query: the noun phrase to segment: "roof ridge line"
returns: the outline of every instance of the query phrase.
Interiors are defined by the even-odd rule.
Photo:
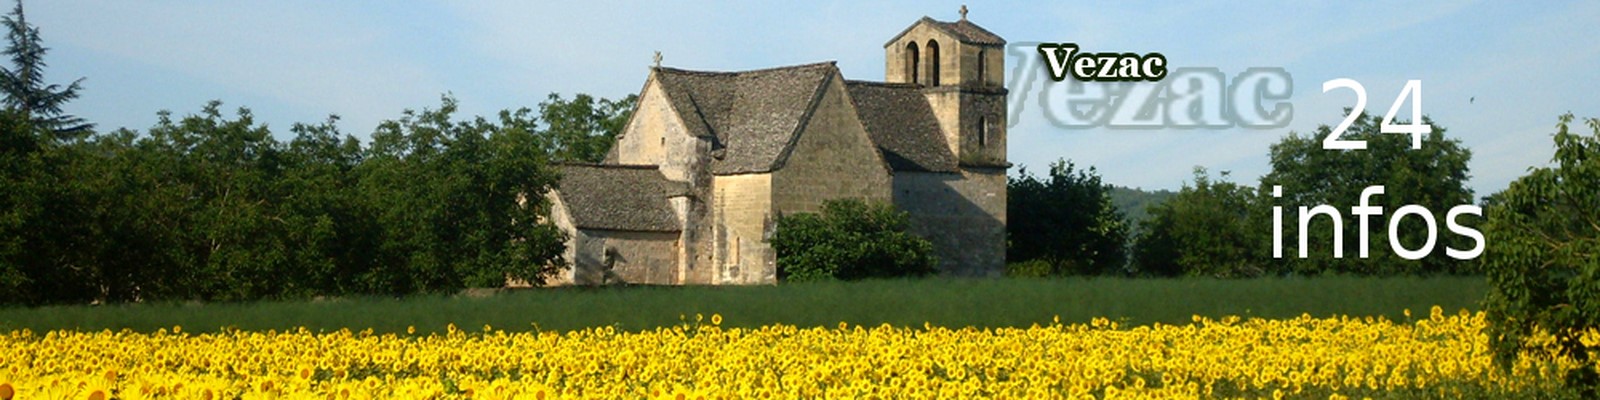
[[[817,62],[764,68],[758,69],[734,71],[716,71],[692,70],[669,67],[651,67],[654,69],[663,72],[710,76],[736,76],[754,73],[761,73],[778,71],[783,70],[812,68],[838,65],[836,60],[818,61]]]
[[[909,83],[897,82],[885,82],[861,80],[855,80],[847,79],[843,82],[847,85],[872,86],[876,87],[899,88],[920,88],[921,85]]]
[[[780,150],[769,169],[774,171],[780,169],[785,165],[805,130],[810,125],[810,121],[834,79],[835,75],[839,75],[842,81],[842,72],[835,70],[834,73],[824,74],[816,85],[807,103],[806,108],[801,115],[795,127],[789,134],[789,139]],[[848,93],[844,93],[845,101],[849,101]]]
[[[585,167],[607,169],[629,169],[652,170],[660,170],[660,165],[644,164],[611,164],[580,162],[556,162],[554,165],[566,167]]]
[[[941,21],[925,15],[893,37],[884,44],[885,49],[898,41],[918,26],[925,23],[955,39],[959,42],[981,45],[1002,45],[1006,43],[1000,36],[966,19],[950,22]],[[960,31],[957,27],[968,27],[973,28],[979,33],[991,36],[992,40],[971,37],[965,32]]]

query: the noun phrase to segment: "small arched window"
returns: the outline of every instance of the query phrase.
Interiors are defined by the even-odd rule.
[[[920,52],[916,43],[912,42],[907,44],[905,55],[905,66],[910,82],[914,84],[919,83]]]
[[[978,143],[980,147],[986,147],[987,145],[989,133],[989,122],[987,116],[983,116],[978,119],[977,134]]]
[[[940,48],[936,41],[930,39],[927,45],[929,56],[929,81],[931,86],[939,86],[941,73],[940,68]]]
[[[986,49],[979,48],[977,58],[976,77],[975,81],[981,86],[987,86],[986,74],[987,60]]]

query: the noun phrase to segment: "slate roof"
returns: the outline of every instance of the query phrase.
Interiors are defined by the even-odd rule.
[[[715,156],[711,164],[712,174],[730,174],[770,172],[810,115],[829,78],[838,72],[834,62],[818,63],[740,72],[707,72],[658,67],[655,76],[673,107],[691,134],[712,139]],[[892,168],[898,171],[958,172],[957,161],[948,148],[930,104],[916,85],[846,81],[847,91],[865,128]],[[615,158],[608,155],[607,162],[615,162]]]
[[[847,81],[846,86],[860,119],[874,143],[878,146],[892,169],[899,171],[958,172],[957,161],[947,145],[932,108],[917,85],[856,81]]]
[[[948,22],[938,21],[926,16],[894,37],[886,43],[885,47],[891,45],[918,25],[925,23],[956,38],[959,42],[986,45],[1003,45],[1007,42],[997,35],[965,19],[954,22]]]
[[[684,184],[667,180],[655,166],[565,164],[560,166],[562,176],[556,192],[566,206],[574,224],[579,228],[650,232],[678,232],[682,229],[667,199],[674,196],[688,194]]]
[[[711,164],[712,174],[727,174],[767,172],[771,170],[809,116],[828,80],[838,72],[832,61],[819,63],[739,72],[708,72],[656,67],[653,72],[673,107],[692,135],[714,138],[713,149],[719,151]]]

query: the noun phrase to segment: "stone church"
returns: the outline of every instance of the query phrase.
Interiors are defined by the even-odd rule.
[[[950,23],[924,17],[885,43],[886,82],[846,80],[833,61],[736,72],[694,71],[657,66],[650,69],[631,118],[602,164],[562,166],[562,181],[547,196],[552,205],[551,220],[569,235],[565,257],[571,267],[547,279],[551,284],[770,284],[776,282],[775,252],[768,243],[780,215],[818,211],[824,200],[850,198],[890,202],[910,215],[912,232],[931,240],[946,276],[998,276],[1004,266],[1006,210],[1006,93],[1004,82],[1004,39],[967,20],[963,9],[961,19]]]

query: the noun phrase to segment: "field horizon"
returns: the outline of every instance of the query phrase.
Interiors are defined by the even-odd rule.
[[[563,287],[394,298],[374,297],[231,303],[180,303],[88,305],[0,308],[0,331],[30,330],[121,331],[151,332],[181,326],[184,332],[200,333],[234,329],[252,331],[307,329],[313,332],[372,329],[375,333],[444,332],[450,324],[472,332],[487,326],[504,331],[567,331],[606,326],[633,332],[693,323],[720,314],[724,327],[757,327],[776,324],[804,327],[850,325],[917,327],[924,326],[996,328],[1047,325],[1057,318],[1063,323],[1078,323],[1101,317],[1129,324],[1187,324],[1194,315],[1275,318],[1349,316],[1407,320],[1406,310],[1423,315],[1435,305],[1452,314],[1461,309],[1476,311],[1488,287],[1482,277],[1332,277],[1221,280],[1205,278],[1157,279],[1099,278],[1028,279],[962,279],[942,278],[784,284],[773,286],[701,286]]]

